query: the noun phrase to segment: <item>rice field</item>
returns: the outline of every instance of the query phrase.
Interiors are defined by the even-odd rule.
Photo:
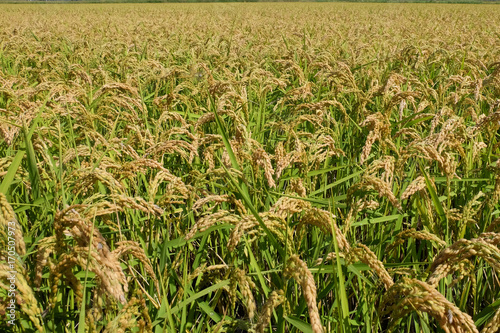
[[[500,327],[500,23],[499,5],[362,4],[334,3],[234,3],[230,4],[144,4],[0,5],[0,330],[7,332],[381,332],[497,332]]]

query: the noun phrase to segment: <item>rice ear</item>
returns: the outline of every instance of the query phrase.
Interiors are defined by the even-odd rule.
[[[387,291],[383,298],[381,305],[381,315],[390,315],[391,328],[395,329],[394,325],[402,318],[414,310],[425,312],[436,319],[443,330],[448,333],[454,332],[461,333],[471,332],[478,333],[477,328],[469,315],[463,312],[430,285],[422,281],[403,277],[401,280],[391,286]]]
[[[293,277],[301,287],[304,298],[308,307],[312,329],[314,333],[322,333],[323,330],[317,304],[317,293],[314,278],[307,266],[297,255],[292,255],[288,260],[286,268],[284,272],[285,276]]]

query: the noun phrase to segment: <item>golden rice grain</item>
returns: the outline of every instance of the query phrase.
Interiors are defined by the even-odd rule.
[[[33,291],[28,282],[29,282],[27,273],[22,265],[16,261],[14,268],[11,266],[6,264],[0,263],[0,287],[6,291],[13,289],[15,290],[15,301],[17,304],[16,308],[19,306],[23,314],[29,317],[31,321],[39,332],[44,332],[42,316],[42,311]],[[15,283],[15,288],[10,287]],[[14,278],[14,282],[10,279]]]
[[[312,273],[309,270],[305,262],[304,262],[296,255],[292,255],[288,260],[284,273],[287,276],[294,278],[301,287],[308,308],[311,325],[314,333],[322,333],[323,329],[318,309],[316,297],[316,287]]]
[[[235,268],[231,274],[230,285],[230,293],[232,305],[233,309],[236,302],[236,288],[238,287],[242,295],[243,301],[245,304],[247,311],[248,318],[252,320],[256,313],[256,302],[255,302],[252,290],[255,289],[256,286],[249,276],[248,277],[243,269]]]
[[[351,257],[351,260],[356,259],[361,261],[369,266],[376,274],[382,282],[387,290],[394,284],[394,282],[387,271],[384,265],[368,247],[363,244],[359,244],[355,246],[357,247],[352,247],[349,253],[349,257]]]
[[[473,332],[478,332],[473,320],[469,315],[463,312],[430,285],[424,282],[414,279],[403,277],[399,282],[394,284],[385,294],[381,305],[382,311],[382,315],[390,314],[391,326],[393,331],[398,320],[413,311],[420,311],[425,312],[436,319],[443,330],[448,333],[454,332],[458,333]]]
[[[283,303],[285,299],[283,290],[276,291],[272,291],[259,313],[257,322],[255,326],[255,331],[258,333],[264,333],[271,319],[272,313],[275,308]]]
[[[139,260],[144,266],[145,271],[148,273],[154,284],[157,292],[158,298],[160,298],[160,289],[159,282],[154,271],[150,261],[146,254],[144,250],[140,245],[140,244],[134,241],[122,241],[116,243],[117,248],[111,252],[114,255],[118,258],[122,258],[124,255],[129,254]]]
[[[431,274],[426,281],[432,286],[436,286],[438,282],[452,271],[456,264],[473,256],[477,256],[481,257],[493,267],[498,272],[500,272],[500,251],[496,246],[494,239],[486,239],[482,237],[471,239],[472,240],[461,239],[450,246],[441,251],[437,257],[434,260],[430,268]]]
[[[414,194],[425,189],[426,185],[425,178],[421,176],[419,176],[412,181],[405,190],[401,196],[401,200],[403,200],[407,199],[413,195]]]

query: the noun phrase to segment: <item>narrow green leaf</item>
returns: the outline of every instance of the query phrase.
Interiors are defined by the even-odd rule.
[[[3,180],[0,186],[0,193],[7,194],[9,188],[13,181],[15,175],[21,163],[25,153],[26,152],[21,150],[17,152],[17,153],[3,178]]]
[[[193,295],[182,302],[171,309],[171,313],[174,314],[176,313],[186,306],[199,298],[204,296],[225,286],[229,285],[230,281],[231,280],[224,280],[203,290]]]
[[[214,110],[215,119],[219,129],[219,133],[221,134],[225,147],[230,159],[233,168],[239,171],[242,171],[239,165],[235,155],[230,144],[228,137],[227,132],[217,112],[215,111]],[[246,195],[248,196],[248,191],[245,184],[240,183],[242,190],[244,190]]]
[[[484,324],[489,319],[494,316],[495,312],[497,311],[500,306],[500,298],[493,303],[487,306],[479,313],[475,316],[474,317],[475,325],[478,327]]]
[[[329,189],[339,185],[359,175],[365,171],[363,170],[357,172],[350,174],[350,175],[336,181],[326,186],[324,186],[317,190],[309,194],[311,195],[308,196],[313,196],[317,194],[321,193]]]
[[[328,168],[310,171],[307,174],[308,177],[312,177],[318,175],[319,175],[333,171],[347,168],[348,167],[353,166],[351,165],[343,165],[339,166],[333,167]],[[281,179],[286,179],[282,177]]]
[[[217,323],[220,322],[221,318],[219,314],[206,302],[198,302],[199,307],[214,321]]]
[[[221,224],[210,227],[202,232],[196,233],[191,239],[187,240],[183,237],[181,237],[168,241],[164,242],[163,245],[164,249],[171,249],[183,246],[184,245],[193,241],[198,238],[202,237],[211,233],[218,230],[230,229],[234,228],[234,225],[228,224]]]
[[[341,312],[342,321],[343,327],[343,332],[350,332],[349,319],[349,307],[344,278],[342,270],[342,266],[339,255],[340,253],[339,247],[336,236],[333,219],[330,216],[330,223],[332,231],[332,235],[336,257],[337,274],[339,291],[340,296]]]
[[[430,195],[433,203],[440,218],[443,223],[447,223],[447,218],[444,209],[430,180],[427,174],[421,165],[419,165],[421,173],[422,173],[425,179],[426,185]]]
[[[37,165],[36,155],[34,149],[31,139],[32,134],[37,125],[36,119],[32,124],[31,128],[29,132],[25,125],[23,127],[24,139],[26,147],[27,161],[27,168],[31,185],[31,191],[33,200],[40,198],[40,187],[41,181]]]
[[[248,243],[245,237],[245,243],[250,260],[250,267],[256,274],[258,278],[265,295],[267,297],[270,291],[267,285],[265,280],[258,263],[257,262],[252,251],[252,249]]]
[[[286,316],[285,319],[286,321],[299,330],[304,333],[313,333],[313,331],[311,325],[295,317],[290,316]]]
[[[419,123],[424,122],[433,118],[435,117],[432,115],[412,120],[406,119],[401,122],[403,122],[407,121],[403,126],[404,128],[408,128],[413,126]],[[417,112],[414,116],[408,118],[413,118],[419,114]]]
[[[360,221],[361,222],[356,222],[351,225],[353,227],[376,224],[391,221],[397,220],[401,218],[409,216],[406,214],[396,214],[394,215],[384,216],[382,217],[370,219],[366,218]]]
[[[222,163],[221,165],[225,171],[230,181],[236,188],[239,193],[243,199],[245,203],[258,222],[260,227],[263,229],[270,242],[277,250],[282,258],[284,258],[285,254],[284,250],[280,244],[278,243],[276,239],[272,233],[265,224],[252,203],[248,195],[242,189]]]
[[[274,194],[280,196],[301,200],[328,207],[332,205],[331,204],[332,200],[335,201],[335,206],[341,208],[345,208],[347,204],[343,203],[340,203],[340,201],[347,199],[347,195],[342,195],[327,199],[307,198],[286,194],[282,194],[278,192],[272,191],[268,193]]]
[[[89,273],[89,264],[87,264],[85,270],[85,276],[83,286],[83,293],[80,310],[79,316],[78,333],[85,333],[85,329],[86,325],[85,321],[86,309],[86,293],[87,281]],[[93,244],[92,243],[93,236],[95,225],[95,215],[94,217],[90,234],[89,244]],[[87,263],[90,263],[90,259],[92,247],[93,246],[89,245],[89,247],[87,257]]]

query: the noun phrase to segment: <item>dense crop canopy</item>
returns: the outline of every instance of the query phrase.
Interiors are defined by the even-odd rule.
[[[0,18],[0,308],[2,328],[14,324],[22,331],[91,332],[316,332],[495,332],[500,324],[499,296],[500,248],[500,33],[499,6],[443,5],[277,3],[273,4],[1,5]],[[16,318],[9,323],[11,299]]]

